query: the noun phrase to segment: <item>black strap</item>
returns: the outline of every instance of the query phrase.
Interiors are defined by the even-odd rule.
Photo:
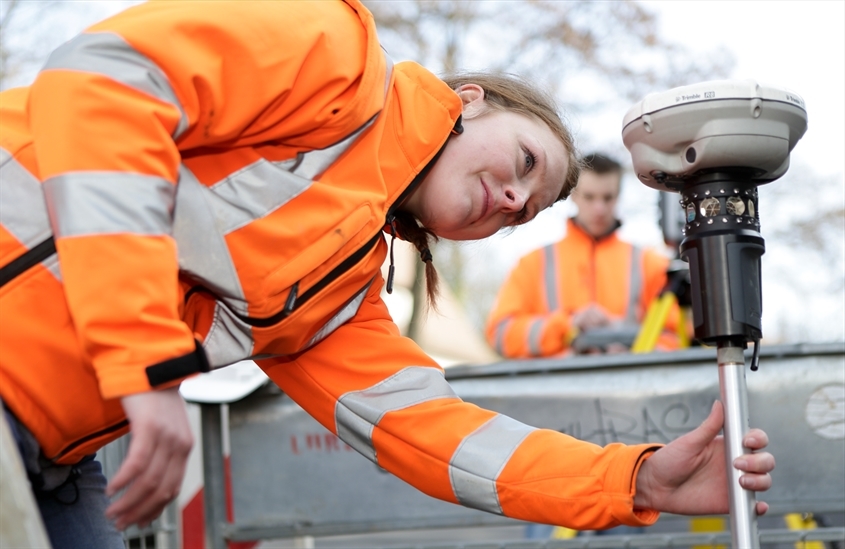
[[[34,247],[22,255],[0,268],[0,288],[27,270],[48,258],[56,253],[55,239],[51,236]]]
[[[196,346],[194,351],[188,354],[152,365],[146,368],[146,372],[150,386],[155,387],[182,378],[195,373],[210,371],[210,366],[204,351],[200,343],[195,341]]]

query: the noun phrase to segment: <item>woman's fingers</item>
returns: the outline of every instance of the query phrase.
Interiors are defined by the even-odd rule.
[[[776,464],[774,456],[767,452],[761,452],[753,454],[746,454],[734,460],[734,467],[739,470],[748,473],[768,473],[774,470]]]
[[[137,523],[143,528],[157,518],[162,512],[165,506],[171,502],[178,494],[181,487],[181,483],[184,473],[186,463],[186,459],[182,459],[180,455],[173,455],[171,460],[165,468],[163,477],[161,479],[160,486],[150,499],[148,505],[138,511]]]
[[[163,482],[160,487],[150,491],[145,494],[140,501],[139,505],[129,508],[128,512],[121,516],[118,524],[122,523],[121,529],[132,524],[137,524],[142,528],[147,526],[161,514],[166,506],[176,497],[179,491],[172,491]]]
[[[709,415],[697,428],[676,440],[681,441],[690,445],[688,451],[697,454],[700,452],[714,440],[722,428],[724,418],[722,405],[720,401],[714,401]]]
[[[116,527],[121,530],[128,526],[137,522],[142,513],[147,513],[158,487],[157,477],[163,474],[165,465],[168,460],[163,454],[161,446],[153,448],[148,462],[143,470],[135,476],[124,493],[110,505],[106,512],[107,516],[115,521]]]
[[[193,440],[184,404],[176,388],[131,395],[121,400],[129,420],[132,438],[126,458],[107,489],[107,495],[111,496],[119,490],[126,490],[106,511],[106,516],[114,521],[118,530],[133,524],[146,525],[157,517],[163,509],[178,494]]]
[[[760,501],[762,502],[757,502],[756,507],[756,512],[758,516],[762,516],[763,515],[768,511],[769,507],[769,505],[765,502]]]
[[[744,455],[734,460],[734,467],[746,474],[741,475],[739,481],[741,486],[746,489],[756,491],[765,491],[772,487],[772,478],[769,473],[775,468],[775,460],[773,455],[767,452],[761,452],[757,453]]]
[[[760,429],[750,429],[743,438],[743,445],[750,450],[759,450],[768,446],[769,440],[767,433]]]
[[[142,471],[136,474],[123,495],[107,508],[107,516],[115,521],[118,529],[122,529],[132,524],[147,524],[156,518],[167,504],[178,494],[184,472],[190,445],[166,436],[158,439],[155,443],[145,445],[153,451],[144,453],[149,456]],[[139,469],[132,467],[129,474]]]
[[[133,431],[133,437],[130,443],[127,454],[117,472],[108,484],[106,488],[106,496],[111,497],[119,491],[124,489],[145,470],[151,459],[154,447],[143,428]]]
[[[772,485],[772,479],[770,475],[766,474],[747,474],[741,476],[739,480],[740,485],[745,489],[757,492],[762,492],[768,490]]]
[[[178,484],[181,480],[181,474],[184,469],[184,461],[181,457],[182,453],[178,450],[179,444],[169,440],[167,436],[160,436],[150,446],[152,450],[144,468],[132,481],[125,493],[109,507],[106,514],[116,521],[116,525],[120,530],[131,524],[141,524],[150,522],[156,518],[178,490]]]

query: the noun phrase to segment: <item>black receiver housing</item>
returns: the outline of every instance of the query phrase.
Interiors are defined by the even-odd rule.
[[[696,338],[704,343],[713,344],[727,340],[743,345],[748,341],[758,341],[762,336],[761,257],[765,251],[764,240],[759,231],[756,185],[727,172],[701,175],[690,179],[681,191],[682,203],[687,214],[687,222],[684,228],[685,237],[680,244],[680,257],[689,264],[694,331]]]

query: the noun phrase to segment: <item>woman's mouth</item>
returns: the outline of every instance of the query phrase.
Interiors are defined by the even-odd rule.
[[[483,200],[481,213],[476,220],[476,222],[480,221],[485,218],[487,213],[491,207],[492,197],[488,187],[483,180],[480,180],[483,191]]]

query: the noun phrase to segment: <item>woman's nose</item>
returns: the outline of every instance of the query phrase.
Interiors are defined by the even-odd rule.
[[[509,212],[517,212],[523,209],[527,200],[527,192],[514,186],[504,186],[504,196],[503,209]]]

